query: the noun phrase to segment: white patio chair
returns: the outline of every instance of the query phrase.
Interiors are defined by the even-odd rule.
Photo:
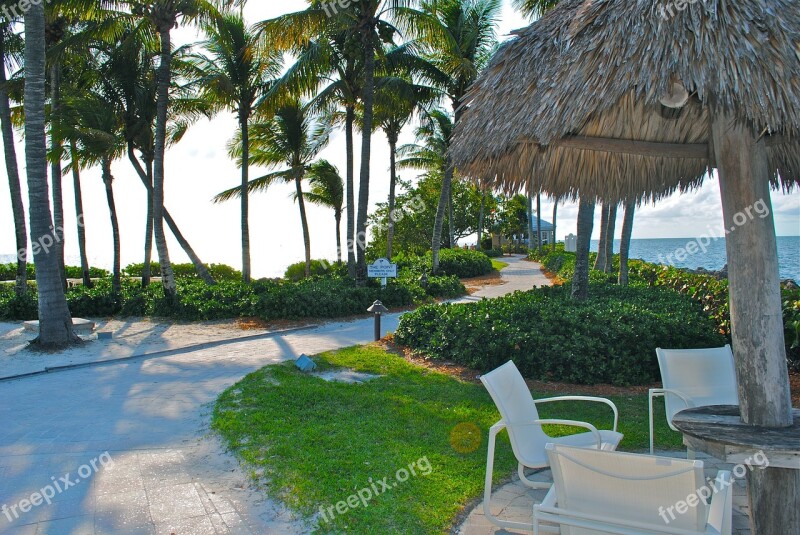
[[[702,461],[697,461],[568,447],[550,444],[547,451],[554,478],[554,485],[541,504],[534,505],[534,535],[544,528],[552,530],[552,524],[559,524],[561,535],[585,535],[606,534],[639,535],[655,534],[694,535],[701,534],[730,535],[732,527],[732,481],[730,471],[719,471],[713,488],[706,485]],[[540,526],[541,521],[551,525]]]
[[[491,493],[496,436],[503,428],[507,429],[514,454],[518,463],[519,477],[524,484],[532,488],[548,488],[551,484],[531,481],[524,474],[525,468],[535,469],[548,467],[548,461],[544,447],[549,443],[567,444],[572,446],[610,450],[615,450],[623,435],[617,432],[618,418],[618,409],[609,399],[581,396],[565,396],[534,400],[524,380],[512,360],[480,378],[500,412],[501,419],[490,428],[484,494],[484,514],[493,524],[506,528],[531,530],[531,524],[500,520],[491,513]],[[573,420],[539,419],[537,404],[572,400],[599,402],[610,406],[614,416],[613,430],[598,430],[592,424]],[[542,429],[543,424],[566,425],[585,428],[587,432],[561,437],[550,437]]]
[[[664,397],[668,425],[674,431],[678,431],[671,422],[676,413],[688,408],[715,405],[739,405],[739,400],[734,361],[730,345],[718,348],[702,349],[665,349],[657,348],[656,352],[661,373],[663,388],[649,389],[649,412],[650,454],[654,453],[654,417],[653,402],[656,397]],[[689,457],[693,458],[694,453],[689,449]]]

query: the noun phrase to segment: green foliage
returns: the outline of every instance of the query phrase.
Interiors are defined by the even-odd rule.
[[[13,284],[0,284],[0,320],[15,319],[25,321],[38,319],[38,301],[34,285],[29,285],[29,290],[23,297],[16,297]]]
[[[485,275],[493,271],[491,260],[488,256],[479,251],[460,249],[442,249],[440,252],[440,261],[439,268],[441,273],[446,274],[455,275],[461,278],[467,278]]]
[[[287,267],[284,277],[288,280],[295,282],[305,278],[305,261],[301,261],[293,264]],[[315,260],[311,259],[311,276],[325,275],[331,271],[331,267],[330,263],[324,260]]]
[[[8,263],[6,264],[0,264],[0,281],[14,281],[16,278],[17,263]],[[65,271],[66,277],[70,279],[82,279],[82,269],[78,266],[66,266]],[[110,272],[100,268],[90,267],[90,278],[101,278],[110,276]],[[31,263],[27,263],[27,276],[28,280],[35,280],[35,266]]]
[[[640,286],[627,288],[597,284],[592,286],[589,301],[581,302],[570,299],[568,287],[547,287],[477,303],[422,307],[403,316],[396,334],[396,341],[437,359],[450,360],[486,372],[512,358],[526,377],[583,384],[610,383],[619,385],[652,383],[660,378],[654,351],[656,347],[686,348],[719,346],[726,342],[713,323],[691,299],[666,289]]]
[[[178,297],[175,302],[165,299],[162,287],[157,283],[143,289],[138,281],[123,278],[121,292],[113,293],[110,278],[99,280],[92,289],[80,285],[68,290],[67,299],[72,315],[83,317],[103,317],[156,316],[187,320],[213,320],[256,316],[267,320],[313,318],[330,318],[365,314],[367,308],[378,298],[388,307],[406,307],[427,302],[434,297],[454,297],[465,294],[466,290],[456,276],[431,276],[427,287],[423,288],[416,273],[406,268],[398,279],[390,280],[386,288],[381,288],[379,282],[372,281],[360,288],[352,279],[334,274],[316,276],[295,282],[286,280],[274,281],[265,279],[249,284],[236,280],[223,281],[212,287],[192,277],[178,277]],[[35,289],[22,299],[15,298],[13,284],[0,285],[0,320],[23,320],[36,319],[38,314]]]
[[[501,257],[505,254],[504,253],[502,249],[484,249],[480,251],[490,258],[496,258]]]
[[[414,186],[407,182],[400,181],[398,185],[400,191],[396,197],[394,251],[401,251],[408,254],[423,255],[431,248],[432,231],[441,190],[442,179],[440,173],[424,174]],[[477,232],[482,195],[479,189],[470,182],[454,179],[452,184],[453,201],[454,235],[457,240]],[[370,215],[370,226],[371,238],[367,250],[367,258],[378,258],[387,255],[388,207],[386,203],[380,203],[374,213]],[[496,206],[495,199],[487,194],[485,210],[487,214]],[[445,218],[442,235],[443,242],[447,241],[449,220]]]
[[[731,328],[729,302],[728,280],[704,274],[694,274],[682,269],[670,266],[664,266],[633,259],[629,263],[629,279],[631,284],[645,284],[651,286],[669,288],[687,296],[701,304],[704,312],[714,321],[721,333],[729,337]],[[784,285],[781,290],[787,359],[790,367],[800,371],[800,289]],[[575,254],[564,252],[564,244],[558,244],[555,252],[548,251],[540,257],[535,250],[529,254],[529,258],[541,262],[545,269],[563,280],[571,280],[574,270]],[[616,276],[590,269],[590,280],[594,282],[614,282]],[[589,265],[593,265],[595,253],[591,253]],[[618,265],[618,255],[615,255],[615,265]]]
[[[238,281],[242,279],[241,272],[230,266],[223,264],[207,264],[206,267],[214,280],[218,282],[227,281]],[[189,262],[184,264],[173,264],[172,266],[176,279],[191,279],[200,280],[196,272],[194,265]],[[129,277],[142,277],[144,267],[144,263],[133,263],[122,269],[122,275]],[[160,265],[156,262],[151,262],[151,277],[160,277]]]
[[[449,275],[461,278],[467,278],[485,275],[493,271],[491,259],[481,251],[456,248],[454,249],[440,249],[440,266],[439,275]],[[428,252],[423,256],[399,253],[391,260],[398,265],[398,269],[409,269],[419,276],[423,273],[430,274],[432,267],[432,254]]]

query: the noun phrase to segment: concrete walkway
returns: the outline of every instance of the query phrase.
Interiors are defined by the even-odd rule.
[[[310,527],[276,503],[264,499],[264,493],[252,488],[249,478],[208,429],[212,404],[221,392],[247,374],[266,365],[371,341],[373,335],[371,318],[349,322],[330,323],[306,330],[278,333],[237,333],[250,338],[229,340],[233,332],[220,327],[217,339],[202,325],[189,326],[197,335],[170,339],[159,324],[129,325],[115,335],[117,346],[95,341],[60,355],[35,355],[20,347],[20,339],[13,334],[20,325],[0,323],[0,377],[67,364],[103,363],[0,383],[0,535],[140,534],[193,535],[239,533],[253,535],[307,533]],[[521,273],[536,266],[512,257],[503,277],[508,283],[487,289],[490,293],[530,288],[536,280]],[[384,331],[394,331],[401,314],[390,314],[383,319]],[[147,343],[148,329],[157,334]],[[123,361],[112,361],[119,357],[134,357]]]

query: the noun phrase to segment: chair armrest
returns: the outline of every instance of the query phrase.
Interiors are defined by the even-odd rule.
[[[597,442],[598,449],[602,449],[602,438],[595,426],[586,422],[572,420],[554,419],[540,419],[534,421],[529,425],[565,425],[584,428],[592,432]]]
[[[614,415],[614,419],[613,432],[617,431],[619,417],[618,414],[618,410],[615,404],[610,400],[605,398],[589,396],[560,396],[558,397],[546,398],[534,400],[534,404],[562,401],[586,401],[603,403],[611,407]]]
[[[712,499],[708,519],[708,526],[714,529],[722,535],[730,535],[732,527],[732,476],[730,471],[722,470],[718,472],[714,488],[719,489]]]

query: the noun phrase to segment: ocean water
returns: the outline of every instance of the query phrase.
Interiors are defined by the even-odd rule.
[[[698,249],[700,244],[697,239],[689,238],[669,238],[667,239],[635,239],[631,240],[630,257],[644,260],[650,262],[673,265],[677,267],[695,269],[702,267],[709,270],[718,270],[727,264],[726,244],[723,238],[713,240],[705,246],[705,251],[699,249],[694,255],[687,254],[680,259],[676,258],[680,249],[685,249],[689,243],[697,243]],[[793,279],[800,282],[800,236],[777,237],[780,279]],[[593,239],[591,247],[592,251],[597,251],[598,241]],[[615,239],[615,254],[619,251],[620,241]]]

